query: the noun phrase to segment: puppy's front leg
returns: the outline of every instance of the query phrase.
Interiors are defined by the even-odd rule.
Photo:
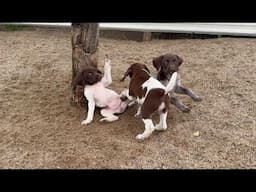
[[[187,95],[195,101],[200,102],[198,101],[202,101],[202,99],[190,90],[185,88],[181,86],[177,86],[175,90],[176,93],[183,94]]]
[[[139,118],[141,117],[141,105],[138,104],[138,107],[137,112],[134,116],[134,117]]]
[[[105,87],[109,86],[112,82],[111,69],[111,61],[110,59],[106,57],[105,60],[104,71],[104,75],[102,79],[102,81]]]
[[[189,112],[190,110],[190,108],[185,105],[176,98],[177,97],[171,96],[170,99],[171,104],[172,104],[178,108],[180,110],[185,113]]]
[[[95,102],[92,96],[87,95],[86,98],[87,96],[88,102],[88,111],[86,120],[82,121],[81,125],[82,123],[82,125],[86,125],[92,122],[94,115],[95,106]]]

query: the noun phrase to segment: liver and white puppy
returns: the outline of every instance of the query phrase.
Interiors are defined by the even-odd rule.
[[[179,56],[172,54],[165,54],[153,59],[153,65],[157,70],[157,79],[165,85],[167,85],[170,80],[172,75],[174,72],[178,72],[179,68],[183,61]],[[202,101],[202,99],[190,90],[182,86],[181,85],[180,75],[178,75],[178,78],[176,87],[174,92],[176,93],[183,94],[187,95],[195,101],[200,102],[198,101]],[[170,97],[170,102],[183,112],[188,112],[190,111],[189,107],[186,106],[182,103],[173,95],[171,96]]]
[[[103,117],[100,121],[107,121],[109,122],[114,121],[119,119],[115,114],[123,113],[126,109],[128,105],[129,101],[126,97],[119,95],[114,91],[107,88],[112,82],[111,71],[111,60],[105,58],[104,75],[102,78],[102,73],[98,70],[94,68],[85,69],[76,76],[75,82],[80,85],[84,85],[84,94],[88,102],[88,109],[87,118],[80,124],[86,125],[92,122],[94,115],[95,106],[102,108],[100,112]]]
[[[125,92],[122,93],[130,100],[136,99],[139,106],[136,116],[141,115],[143,121],[145,125],[145,129],[143,133],[136,136],[136,139],[142,140],[150,136],[154,130],[167,130],[167,125],[166,121],[169,101],[169,97],[168,93],[172,92],[175,88],[176,81],[177,77],[177,73],[173,74],[170,81],[166,87],[160,82],[156,79],[150,75],[149,69],[143,64],[135,63],[129,67],[121,80],[122,82],[128,75],[130,78],[129,89]],[[154,112],[158,112],[160,116],[160,122],[155,127],[151,118],[151,117]]]

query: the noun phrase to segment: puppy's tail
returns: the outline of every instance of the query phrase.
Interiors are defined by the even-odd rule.
[[[174,91],[176,86],[176,83],[178,75],[177,72],[174,72],[172,75],[172,76],[170,80],[165,89],[165,94],[167,94]]]

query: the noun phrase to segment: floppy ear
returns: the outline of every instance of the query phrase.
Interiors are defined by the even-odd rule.
[[[183,62],[183,59],[177,55],[176,56],[179,63],[179,67]]]
[[[165,56],[162,55],[153,59],[153,65],[158,71],[160,69],[163,57]]]
[[[132,70],[130,66],[125,73],[123,77],[120,81],[121,82],[123,82],[128,75],[131,77],[132,75]]]

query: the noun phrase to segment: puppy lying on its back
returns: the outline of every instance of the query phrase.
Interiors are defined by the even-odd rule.
[[[112,82],[111,71],[111,60],[107,58],[105,60],[104,72],[104,76],[102,78],[102,73],[98,70],[94,68],[85,69],[76,76],[74,82],[84,86],[84,94],[88,102],[88,109],[87,118],[80,124],[86,125],[92,122],[94,115],[95,106],[102,108],[100,112],[103,117],[100,121],[110,121],[108,122],[114,121],[119,119],[115,114],[123,113],[126,109],[129,101],[126,97],[119,95],[114,91],[107,88]]]

